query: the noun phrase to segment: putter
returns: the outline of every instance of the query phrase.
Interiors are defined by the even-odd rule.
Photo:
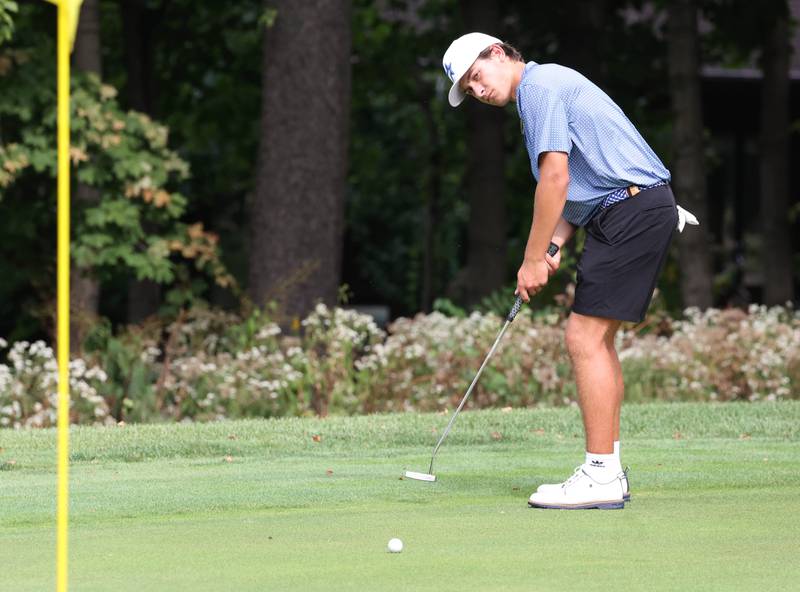
[[[434,448],[428,473],[409,471],[404,471],[404,477],[415,480],[429,482],[436,482],[436,477],[433,473],[433,465],[435,457],[441,445],[449,433],[452,426],[458,414],[461,410],[472,391],[487,363],[492,356],[505,332],[518,313],[523,303],[521,296],[517,296],[516,300],[507,317],[505,322],[494,343],[483,362],[456,410],[453,414],[442,435]],[[551,242],[546,252],[552,257],[558,252],[559,247]]]

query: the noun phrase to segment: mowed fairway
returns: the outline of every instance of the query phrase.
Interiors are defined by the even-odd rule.
[[[427,471],[432,446],[448,421],[448,415],[389,415],[351,418],[259,420],[209,424],[76,428],[72,430],[70,581],[73,590],[321,590],[462,590],[791,590],[800,579],[800,402],[752,404],[634,404],[623,409],[623,464],[629,464],[633,500],[623,511],[552,511],[528,509],[526,499],[539,483],[564,479],[583,458],[581,421],[576,409],[463,412],[440,452],[434,469],[440,481],[432,484],[399,479],[404,469]],[[53,589],[55,569],[55,431],[0,431],[0,590],[16,591]],[[396,536],[406,543],[402,554],[386,553],[386,542]]]

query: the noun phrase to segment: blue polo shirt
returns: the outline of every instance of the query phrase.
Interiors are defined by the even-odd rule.
[[[538,158],[542,152],[555,151],[567,153],[570,179],[566,204],[562,216],[571,223],[582,226],[588,223],[597,211],[604,197],[616,190],[633,185],[644,187],[670,180],[670,173],[619,107],[607,94],[577,71],[555,64],[540,64],[528,62],[517,90],[517,107],[534,177],[539,180]]]

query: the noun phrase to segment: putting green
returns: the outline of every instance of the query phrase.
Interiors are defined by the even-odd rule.
[[[790,402],[771,405],[657,405],[626,407],[623,461],[631,466],[632,501],[623,511],[552,511],[527,509],[526,498],[539,482],[566,477],[581,458],[580,422],[575,409],[469,412],[459,419],[434,468],[439,480],[432,484],[399,479],[404,469],[427,470],[430,450],[448,417],[440,415],[232,422],[186,426],[129,426],[123,429],[80,428],[73,431],[70,583],[74,590],[606,590],[610,587],[633,590],[789,590],[800,578],[796,552],[800,548],[799,449],[800,404]],[[4,567],[1,589],[18,591],[54,588],[54,432],[0,432],[0,561]],[[385,552],[391,537],[401,537],[406,547],[400,555]]]

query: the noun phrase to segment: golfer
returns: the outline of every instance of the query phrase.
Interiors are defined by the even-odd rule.
[[[517,50],[497,38],[480,33],[471,33],[454,40],[443,57],[443,67],[452,84],[448,99],[454,108],[468,96],[492,106],[502,107],[515,102],[536,185],[532,226],[517,277],[517,293],[526,301],[541,290],[560,265],[560,251],[553,257],[545,254],[551,241],[561,248],[580,226],[586,229],[585,245],[578,264],[575,299],[566,327],[566,344],[575,374],[586,438],[585,461],[562,483],[541,485],[529,498],[529,506],[540,508],[621,509],[630,497],[627,476],[620,463],[620,410],[624,392],[623,375],[613,341],[622,321],[639,322],[644,318],[676,227],[697,222],[692,215],[676,206],[669,184],[670,173],[625,115],[606,93],[575,70],[555,64],[525,63]]]

